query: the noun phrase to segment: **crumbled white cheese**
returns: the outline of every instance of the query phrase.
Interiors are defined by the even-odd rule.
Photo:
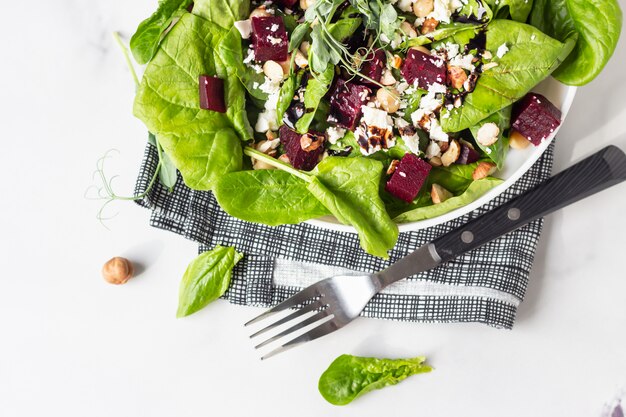
[[[532,37],[529,39],[534,40],[536,39],[536,35],[534,34],[530,36]]]
[[[255,125],[255,131],[262,133],[264,133],[270,130],[278,130],[277,117],[277,113],[275,109],[266,109],[259,114],[257,121]]]
[[[448,136],[442,129],[437,119],[436,118],[432,118],[430,122],[430,126],[429,135],[432,140],[446,142],[449,140]]]
[[[470,71],[474,71],[475,69],[474,65],[473,65],[472,61],[474,58],[474,56],[470,54],[466,55],[458,55],[451,59],[449,63],[450,66],[453,66],[462,68]]]
[[[276,32],[279,28],[279,25],[277,24],[272,24],[270,28],[271,33],[272,32]]]
[[[381,129],[389,129],[390,125],[388,115],[386,111],[381,110],[367,106],[362,106],[363,115],[362,119],[366,125],[371,126],[375,126]]]
[[[408,83],[404,81],[402,81],[396,85],[396,88],[400,94],[404,93],[410,87]]]
[[[427,113],[422,109],[418,109],[411,114],[411,119],[415,127],[420,127],[420,123],[420,122],[424,117]],[[427,129],[428,129],[429,125],[429,121],[425,126],[421,126]]]
[[[405,144],[410,151],[415,154],[419,155],[420,153],[419,142],[419,138],[418,134],[413,134],[415,135],[407,136],[402,136],[402,138]]]
[[[247,20],[236,21],[234,22],[234,26],[240,33],[242,38],[245,39],[249,39],[252,31],[251,19],[245,19]]]
[[[442,99],[437,99],[434,92],[430,92],[422,97],[420,101],[419,108],[427,113],[433,113],[437,110],[442,106]]]
[[[429,159],[440,155],[441,153],[441,149],[439,145],[435,142],[431,141],[427,147],[425,152],[425,156]]]
[[[251,65],[247,65],[251,68],[258,74],[263,73],[263,68],[258,64],[253,64]]]
[[[389,44],[391,41],[387,35],[383,33],[381,33],[379,39],[386,44]]]
[[[458,8],[460,2],[453,0],[434,0],[434,8],[432,12],[426,17],[433,18],[440,22],[446,23],[450,23],[450,18],[453,12]],[[462,3],[460,6],[462,7]]]
[[[400,176],[404,178],[408,177],[407,176],[405,172],[398,171],[400,172],[398,172],[399,176]]]
[[[244,64],[247,64],[253,61],[254,61],[255,57],[254,51],[251,47],[247,50],[247,54],[243,61]]]
[[[279,90],[280,92],[280,80],[276,81],[273,81],[266,77],[264,83],[259,86],[259,89],[269,95],[276,95],[277,97]],[[267,106],[267,101],[266,104]]]
[[[506,44],[507,43],[503,43],[503,44],[499,46],[497,51],[496,54],[499,57],[497,58],[502,58],[509,50],[509,49]]]
[[[282,41],[282,39],[274,37],[270,35],[268,35],[267,38],[269,42],[273,45],[277,45],[281,43]]]
[[[330,144],[336,144],[338,140],[344,137],[346,132],[346,129],[338,127],[331,126],[327,128],[326,133]]]
[[[409,124],[407,121],[400,117],[398,117],[394,119],[394,124],[396,128],[401,129],[405,127],[409,126]]]

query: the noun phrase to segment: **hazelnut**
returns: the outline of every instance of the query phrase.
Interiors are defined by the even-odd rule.
[[[480,162],[477,166],[473,172],[472,177],[475,180],[479,180],[485,178],[494,173],[496,169],[496,165],[491,162]]]
[[[425,35],[434,31],[435,31],[439,23],[440,22],[433,18],[427,18],[422,25],[421,34]]]
[[[390,163],[390,164],[386,172],[387,175],[392,175],[395,171],[400,162],[399,160],[395,159]]]
[[[490,122],[482,125],[477,132],[476,139],[478,143],[484,146],[489,146],[493,144],[498,141],[499,137],[500,130],[496,123]]]
[[[425,54],[430,55],[431,54],[429,49],[424,46],[420,45],[416,46],[412,46],[411,48],[408,49],[413,49],[421,52]]]
[[[275,61],[269,60],[264,63],[263,67],[263,71],[266,76],[272,81],[277,82],[281,81],[283,78],[285,73],[283,68],[281,64]]]
[[[394,88],[380,88],[376,94],[376,98],[380,105],[382,109],[389,113],[394,113],[398,111],[400,106],[399,96],[399,92]]]
[[[265,154],[269,154],[278,147],[280,143],[280,139],[279,138],[275,138],[273,139],[263,140],[256,144],[255,148],[260,152],[264,153]]]
[[[381,78],[380,83],[385,86],[390,86],[396,84],[396,80],[391,71],[387,69],[385,69],[382,74]]]
[[[272,14],[268,12],[265,5],[261,5],[252,11],[250,15],[250,18],[255,17],[267,17],[272,16]]]
[[[493,57],[491,52],[487,50],[485,50],[482,55],[482,57],[488,60],[492,59],[492,57]]]
[[[299,3],[300,7],[302,10],[306,10],[310,7],[315,3],[315,0],[300,0]]]
[[[403,33],[405,35],[410,39],[418,36],[416,31],[412,25],[408,22],[407,21],[403,21],[400,26],[400,29]]]
[[[102,276],[108,283],[118,285],[126,283],[133,275],[134,271],[134,268],[132,264],[128,259],[121,257],[114,257],[105,263],[102,269]]]
[[[308,60],[306,56],[299,50],[296,50],[295,63],[299,68],[304,68],[308,66]]]
[[[437,184],[432,184],[431,191],[431,199],[434,204],[439,204],[454,196],[451,192],[441,186]]]
[[[464,69],[456,66],[448,66],[447,70],[448,74],[448,79],[451,86],[456,89],[461,89],[468,77]]]
[[[419,18],[424,18],[434,10],[434,0],[417,0],[413,5],[413,11],[415,15]]]
[[[522,134],[515,130],[511,130],[510,139],[510,147],[514,149],[523,149],[527,148],[530,144],[530,140],[529,142]]]
[[[434,167],[438,167],[442,166],[442,161],[440,157],[439,156],[435,156],[431,158],[430,158],[428,162]]]
[[[442,162],[443,166],[449,166],[456,162],[460,156],[460,148],[459,144],[457,140],[452,140],[449,144],[448,148],[441,157]]]
[[[323,138],[309,133],[305,133],[307,134],[302,135],[300,139],[300,143],[302,150],[308,152],[313,151],[319,148],[323,143]]]

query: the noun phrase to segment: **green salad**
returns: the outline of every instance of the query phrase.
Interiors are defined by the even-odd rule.
[[[134,113],[146,126],[159,152],[160,182],[171,188],[179,170],[188,188],[212,191],[221,207],[233,217],[269,225],[293,224],[327,215],[355,228],[364,251],[383,258],[398,240],[398,224],[435,217],[470,203],[503,181],[497,178],[510,150],[536,145],[550,138],[561,122],[560,110],[532,89],[551,74],[566,85],[584,85],[598,75],[614,51],[621,29],[621,12],[616,0],[277,0],[261,2],[245,0],[160,0],[156,12],[140,24],[129,45],[136,62],[146,65],[134,102]]]

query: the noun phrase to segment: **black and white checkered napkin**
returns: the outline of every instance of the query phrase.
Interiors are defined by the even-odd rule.
[[[349,271],[376,272],[422,245],[512,198],[549,177],[553,160],[553,144],[538,162],[509,189],[491,202],[465,216],[425,230],[401,233],[388,261],[367,255],[360,247],[357,234],[333,231],[306,224],[273,227],[237,220],[221,210],[211,193],[191,190],[184,185],[180,176],[172,193],[157,184],[139,204],[152,210],[150,222],[152,226],[174,232],[199,243],[202,252],[218,244],[235,247],[246,255],[235,268],[231,286],[225,297],[233,303],[267,307],[277,303],[317,280]],[[537,220],[518,230],[432,270],[393,284],[372,299],[363,312],[362,316],[407,321],[436,322],[479,322],[502,328],[512,328],[517,308],[524,296],[543,220]],[[148,144],[135,191],[143,194],[156,168],[158,160],[156,149]]]

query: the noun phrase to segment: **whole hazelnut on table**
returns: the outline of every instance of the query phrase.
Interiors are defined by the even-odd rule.
[[[105,263],[102,269],[102,276],[108,283],[118,285],[126,283],[133,275],[134,269],[132,263],[128,259],[121,257],[114,257]]]

